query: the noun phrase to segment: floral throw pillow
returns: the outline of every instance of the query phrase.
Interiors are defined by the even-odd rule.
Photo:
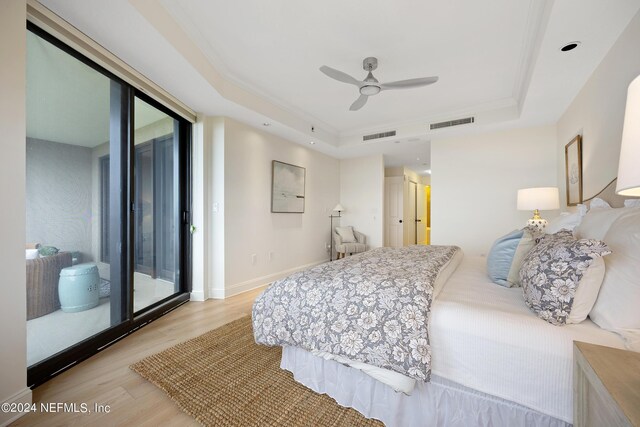
[[[595,258],[607,255],[612,253],[604,242],[592,239],[584,239],[576,240],[573,236],[571,231],[562,230],[554,234],[541,236],[539,243],[526,256],[519,273],[526,304],[538,317],[558,326],[566,324],[573,304],[576,291],[583,276]]]

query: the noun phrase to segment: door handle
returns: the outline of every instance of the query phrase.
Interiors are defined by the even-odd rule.
[[[415,222],[421,222],[421,219],[416,219]]]

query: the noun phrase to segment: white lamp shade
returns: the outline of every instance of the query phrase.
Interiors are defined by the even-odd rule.
[[[550,210],[559,209],[559,191],[557,187],[541,187],[537,188],[527,188],[518,190],[517,197],[517,210]]]
[[[333,211],[338,211],[340,212],[345,211],[344,207],[340,204],[338,204],[334,207]]]
[[[640,196],[640,75],[631,82],[628,89],[621,148],[619,163],[616,193],[625,196]]]

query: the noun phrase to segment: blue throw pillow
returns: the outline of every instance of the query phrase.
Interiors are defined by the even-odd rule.
[[[519,271],[525,257],[535,244],[535,240],[530,231],[526,229],[516,230],[504,236],[497,239],[494,243],[487,258],[487,271],[492,281],[497,284],[507,287],[520,286]]]

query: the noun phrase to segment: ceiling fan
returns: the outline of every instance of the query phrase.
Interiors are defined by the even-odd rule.
[[[320,71],[329,77],[342,82],[352,84],[359,87],[360,96],[350,107],[350,111],[356,111],[363,107],[366,103],[369,97],[377,94],[383,90],[400,89],[415,88],[432,84],[438,81],[438,76],[410,79],[381,84],[372,74],[372,71],[376,69],[378,65],[377,57],[368,57],[363,60],[363,69],[368,72],[367,76],[362,82],[349,75],[341,71],[332,68],[325,65],[320,67]]]

